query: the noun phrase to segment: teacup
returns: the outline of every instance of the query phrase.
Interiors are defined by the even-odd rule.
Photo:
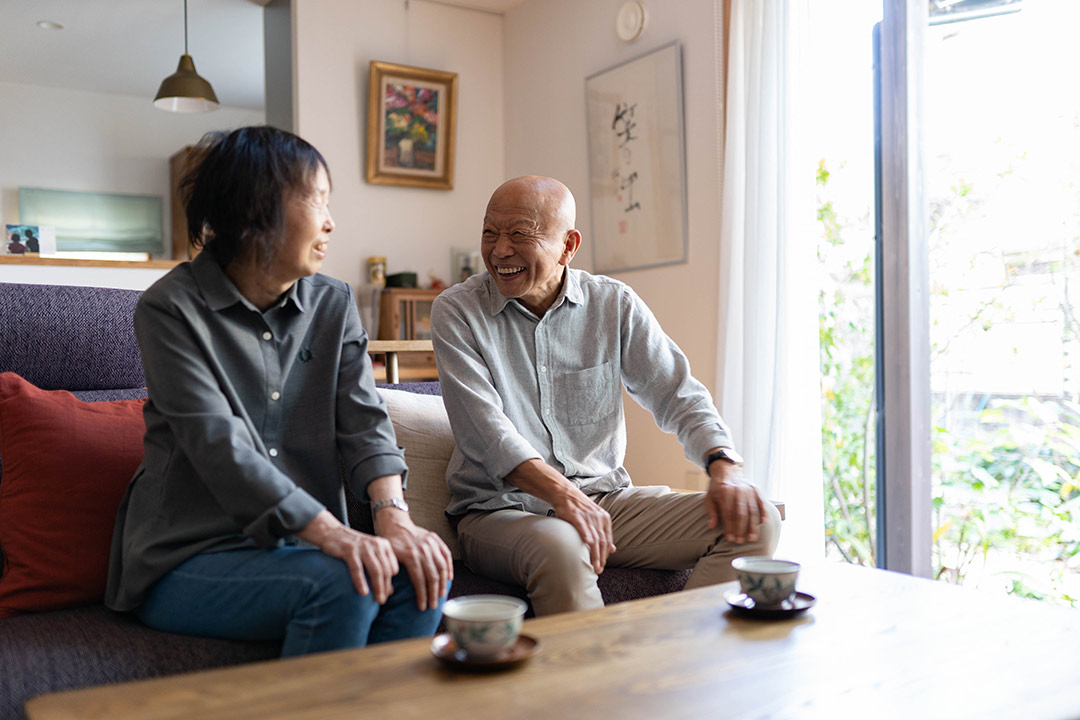
[[[464,649],[471,659],[486,660],[495,658],[499,653],[513,645],[518,638],[527,606],[525,602],[517,598],[499,595],[472,595],[450,599],[444,604],[443,611],[448,629],[458,646]]]
[[[737,558],[732,561],[732,567],[736,572],[741,591],[752,599],[756,607],[778,607],[795,595],[800,566],[798,562],[776,559],[766,556],[747,556]]]

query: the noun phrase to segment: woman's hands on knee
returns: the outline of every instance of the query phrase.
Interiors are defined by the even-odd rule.
[[[327,510],[322,510],[297,536],[317,546],[326,554],[343,560],[348,567],[354,586],[361,595],[373,594],[375,599],[380,605],[384,604],[392,592],[392,580],[399,570],[398,560],[390,541],[384,538],[359,532],[342,524]],[[369,589],[368,578],[372,584]]]
[[[415,590],[418,608],[422,610],[438,608],[438,599],[446,594],[449,582],[453,579],[453,562],[449,548],[436,533],[415,525],[407,512],[393,507],[387,507],[377,513],[374,519],[377,534],[388,541],[397,560],[407,569]]]

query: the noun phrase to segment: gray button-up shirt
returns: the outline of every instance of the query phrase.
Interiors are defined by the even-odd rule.
[[[367,343],[349,285],[321,275],[300,279],[278,304],[263,313],[243,298],[207,249],[191,262],[178,266],[143,294],[135,311],[135,327],[147,380],[145,455],[118,510],[111,554],[105,604],[120,611],[136,607],[152,584],[194,554],[248,547],[273,547],[288,541],[324,508],[346,522],[341,472],[356,495],[365,499],[367,484],[377,477],[405,473],[406,467],[384,404],[375,391]]]
[[[688,459],[702,466],[708,449],[731,445],[730,436],[705,387],[691,375],[686,356],[662,330],[652,313],[630,287],[611,278],[568,268],[559,296],[540,319],[518,302],[504,297],[486,272],[445,290],[432,304],[431,327],[443,396],[457,445],[446,474],[452,497],[447,513],[455,516],[470,510],[513,508],[544,514],[551,506],[503,480],[513,469],[528,459],[539,459],[557,469],[587,494],[611,491],[632,484],[623,464],[626,442],[621,386],[641,405],[651,412],[661,430],[677,433]]]

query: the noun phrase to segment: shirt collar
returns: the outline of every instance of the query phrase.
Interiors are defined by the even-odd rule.
[[[583,297],[578,274],[566,266],[564,277],[564,281],[556,298],[547,312],[555,310],[565,301],[578,305],[583,305]],[[488,314],[493,317],[501,313],[512,300],[502,295],[492,277],[488,273],[485,277],[485,282],[488,292]],[[516,303],[519,307],[525,310],[523,305]]]
[[[219,263],[212,249],[204,248],[191,263],[191,272],[210,310],[216,312],[240,303],[252,310],[259,311],[238,290]],[[279,302],[274,307],[284,307],[290,300],[300,312],[304,312],[304,306],[300,294],[300,285],[308,278],[301,278],[289,288]]]

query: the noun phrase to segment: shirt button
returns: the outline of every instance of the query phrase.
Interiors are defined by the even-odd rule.
[[[264,340],[271,340],[272,338],[272,333],[268,331],[264,332],[262,336]]]
[[[542,365],[540,369],[542,373],[543,371],[545,374],[547,370],[546,365]]]
[[[276,391],[273,391],[270,396],[272,400],[278,400],[281,396],[280,392]]]
[[[271,448],[269,451],[269,455],[272,457],[277,457],[278,453],[277,449]]]

